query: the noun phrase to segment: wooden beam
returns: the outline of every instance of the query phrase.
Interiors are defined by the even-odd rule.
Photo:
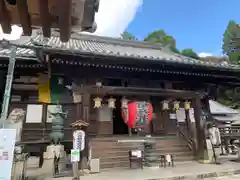
[[[25,0],[17,0],[16,3],[17,3],[18,13],[21,25],[22,25],[24,35],[29,36],[31,36],[32,32],[31,22],[30,15],[29,16],[27,1]]]
[[[51,24],[53,19],[49,12],[48,1],[49,0],[38,0],[38,4],[39,8],[40,16],[42,26],[43,36],[46,37],[50,37],[51,35]]]
[[[207,149],[206,145],[205,128],[205,122],[203,122],[202,117],[201,101],[200,96],[198,96],[194,99],[193,99],[194,117],[195,119],[197,139],[197,159],[202,162],[204,162],[205,159],[206,161]]]
[[[12,30],[11,27],[9,14],[7,10],[6,5],[4,0],[0,0],[0,23],[2,27],[3,33],[10,34]]]
[[[63,42],[67,42],[69,40],[71,33],[71,28],[72,22],[71,24],[72,7],[72,1],[66,0],[60,0],[55,2],[57,3],[58,15],[59,21],[58,21],[60,32],[60,40]]]
[[[91,94],[106,95],[134,95],[161,96],[166,96],[184,99],[190,99],[195,98],[198,94],[198,93],[190,91],[174,90],[158,88],[146,88],[134,87],[130,87],[110,86],[104,86],[100,87],[94,86],[86,86],[80,89],[79,89],[82,93],[87,92]]]

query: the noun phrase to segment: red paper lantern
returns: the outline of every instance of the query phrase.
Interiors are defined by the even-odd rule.
[[[137,101],[133,101],[135,102],[128,103],[128,104],[127,108],[123,108],[122,111],[122,113],[123,119],[130,129],[131,128],[142,128],[148,123],[152,120],[153,109],[151,104],[147,102]]]

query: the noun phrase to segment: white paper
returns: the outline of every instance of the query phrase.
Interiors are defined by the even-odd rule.
[[[186,117],[185,110],[184,108],[180,108],[180,109],[176,111],[177,121],[180,122],[185,122]]]
[[[16,129],[0,129],[0,167],[1,171],[0,176],[0,180],[11,180],[12,170],[13,159],[15,143],[16,131]]]
[[[41,123],[42,121],[42,116],[43,106],[41,105],[35,105],[37,104],[29,105],[31,104],[27,105],[26,123]]]
[[[102,108],[98,109],[98,120],[102,122],[107,121],[112,121],[112,109],[107,106],[108,105],[103,105]]]
[[[189,111],[189,117],[191,122],[194,123],[195,121],[194,113],[194,109],[192,107]]]
[[[139,157],[137,158],[142,157],[142,154],[140,150],[136,150],[131,152],[132,156]]]
[[[172,155],[168,154],[165,156],[166,160],[167,163],[171,163],[172,159],[171,161],[171,156]]]
[[[74,149],[72,149],[71,152],[71,162],[79,162],[80,160],[80,150]]]

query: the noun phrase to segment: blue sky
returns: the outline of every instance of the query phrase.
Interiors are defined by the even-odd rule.
[[[149,32],[160,29],[164,29],[169,34],[175,38],[179,49],[188,48],[193,48],[196,52],[200,53],[202,52],[211,53],[215,55],[221,55],[221,50],[222,36],[229,20],[233,19],[240,23],[240,0],[143,0],[143,4],[138,10],[132,22],[128,26],[127,30],[136,36],[140,39],[144,38]]]

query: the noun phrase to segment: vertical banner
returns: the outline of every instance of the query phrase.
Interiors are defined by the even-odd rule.
[[[50,84],[48,75],[44,74],[40,74],[39,77],[38,84],[38,88],[39,102],[48,103],[52,102],[51,101],[50,88]]]

